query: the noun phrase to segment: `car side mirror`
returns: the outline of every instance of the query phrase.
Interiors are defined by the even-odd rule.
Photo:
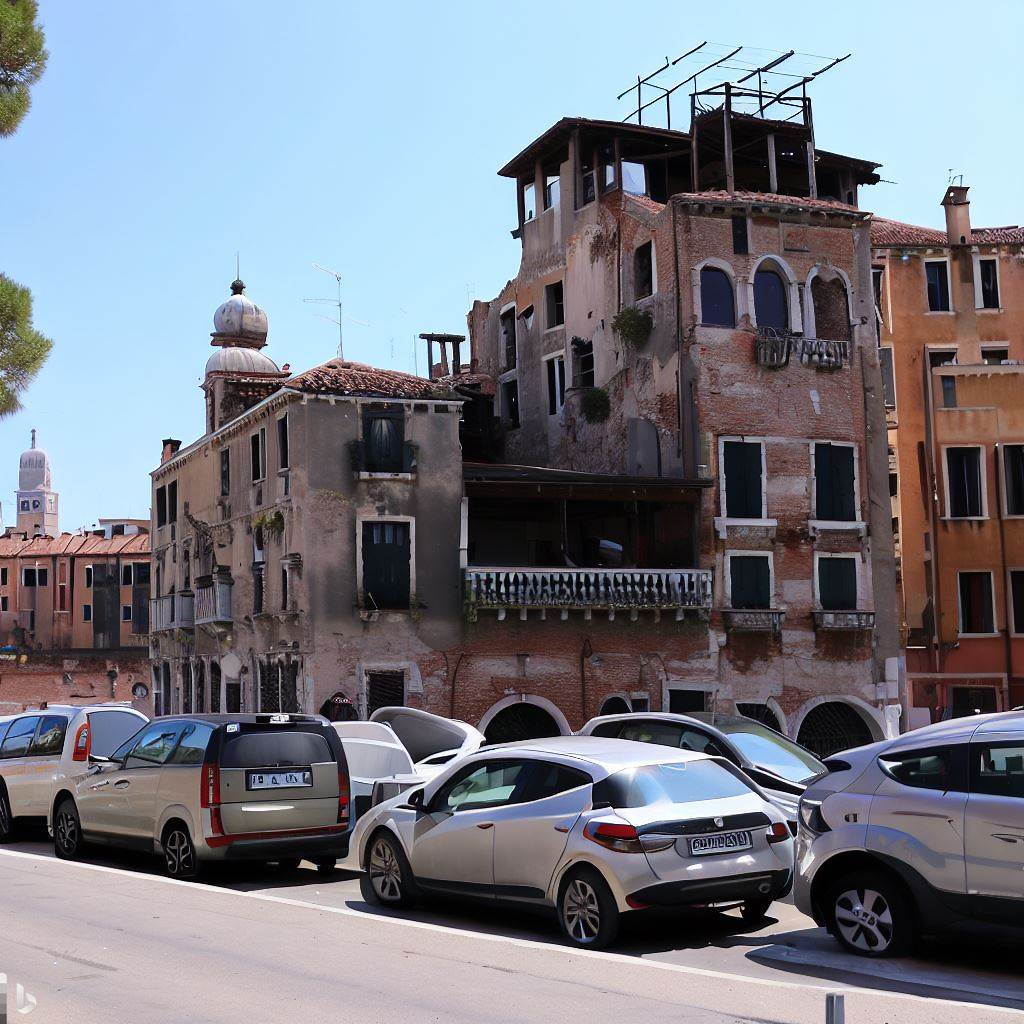
[[[413,808],[421,810],[424,806],[424,792],[421,788],[408,795],[407,804]]]

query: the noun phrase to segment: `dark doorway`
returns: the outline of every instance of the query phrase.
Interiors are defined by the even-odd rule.
[[[600,715],[613,715],[629,713],[632,710],[628,702],[623,698],[619,696],[612,696],[605,700],[600,709]]]
[[[400,671],[375,671],[366,673],[367,699],[367,716],[372,715],[376,710],[386,707],[405,706],[405,672]]]
[[[485,737],[488,744],[495,744],[561,735],[561,730],[552,716],[542,708],[526,702],[518,702],[501,710],[493,717],[485,730]]]
[[[823,758],[840,751],[864,745],[874,741],[871,731],[859,713],[848,704],[837,701],[830,701],[813,708],[805,717],[798,734],[798,742]]]
[[[674,713],[685,714],[689,712],[706,710],[706,693],[702,690],[669,690],[669,712]]]
[[[981,714],[993,713],[997,711],[996,690],[992,687],[952,686],[952,718],[966,717]]]

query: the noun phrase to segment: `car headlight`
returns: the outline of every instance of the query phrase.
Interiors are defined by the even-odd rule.
[[[799,801],[798,812],[800,824],[805,830],[814,835],[818,835],[830,831],[830,827],[825,820],[821,811],[822,800],[803,798]]]

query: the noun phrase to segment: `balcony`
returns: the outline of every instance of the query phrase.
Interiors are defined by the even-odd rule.
[[[781,628],[785,615],[785,611],[777,609],[721,609],[726,630],[730,632],[746,632],[769,633],[777,637],[781,632]]]
[[[233,582],[230,576],[225,573],[197,579],[195,591],[195,625],[229,626],[233,623],[232,610],[232,594]]]
[[[192,630],[195,624],[194,607],[194,596],[189,590],[150,599],[150,632],[158,632],[176,630]]]
[[[794,338],[788,334],[780,334],[772,328],[760,328],[755,345],[757,364],[765,369],[781,369],[788,365]]]
[[[816,368],[822,370],[831,370],[840,369],[849,363],[850,355],[850,344],[846,341],[834,341],[818,339],[798,338],[795,344],[796,351],[802,365]]]
[[[815,610],[813,613],[815,630],[828,631],[867,631],[874,628],[875,616],[874,611],[844,610]]]
[[[480,609],[497,610],[499,620],[505,618],[507,610],[516,609],[523,620],[530,610],[539,610],[544,618],[548,610],[559,612],[562,619],[567,619],[570,611],[582,611],[587,620],[595,610],[605,612],[612,621],[618,611],[627,611],[634,622],[641,611],[653,611],[658,618],[663,610],[674,612],[676,620],[681,620],[687,610],[709,609],[712,601],[712,574],[710,570],[687,569],[521,568],[467,568],[465,572],[465,603],[467,619],[475,622]]]

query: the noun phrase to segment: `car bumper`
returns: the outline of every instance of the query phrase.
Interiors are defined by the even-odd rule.
[[[218,861],[273,860],[281,858],[297,858],[314,860],[347,858],[351,831],[342,834],[332,833],[318,836],[314,835],[252,839],[240,838],[223,845],[212,847],[205,844],[198,851],[200,859]]]
[[[664,882],[637,890],[629,895],[628,900],[631,905],[641,904],[653,907],[706,905],[716,903],[732,903],[758,899],[780,899],[788,895],[792,886],[792,872],[787,869],[688,881]]]

